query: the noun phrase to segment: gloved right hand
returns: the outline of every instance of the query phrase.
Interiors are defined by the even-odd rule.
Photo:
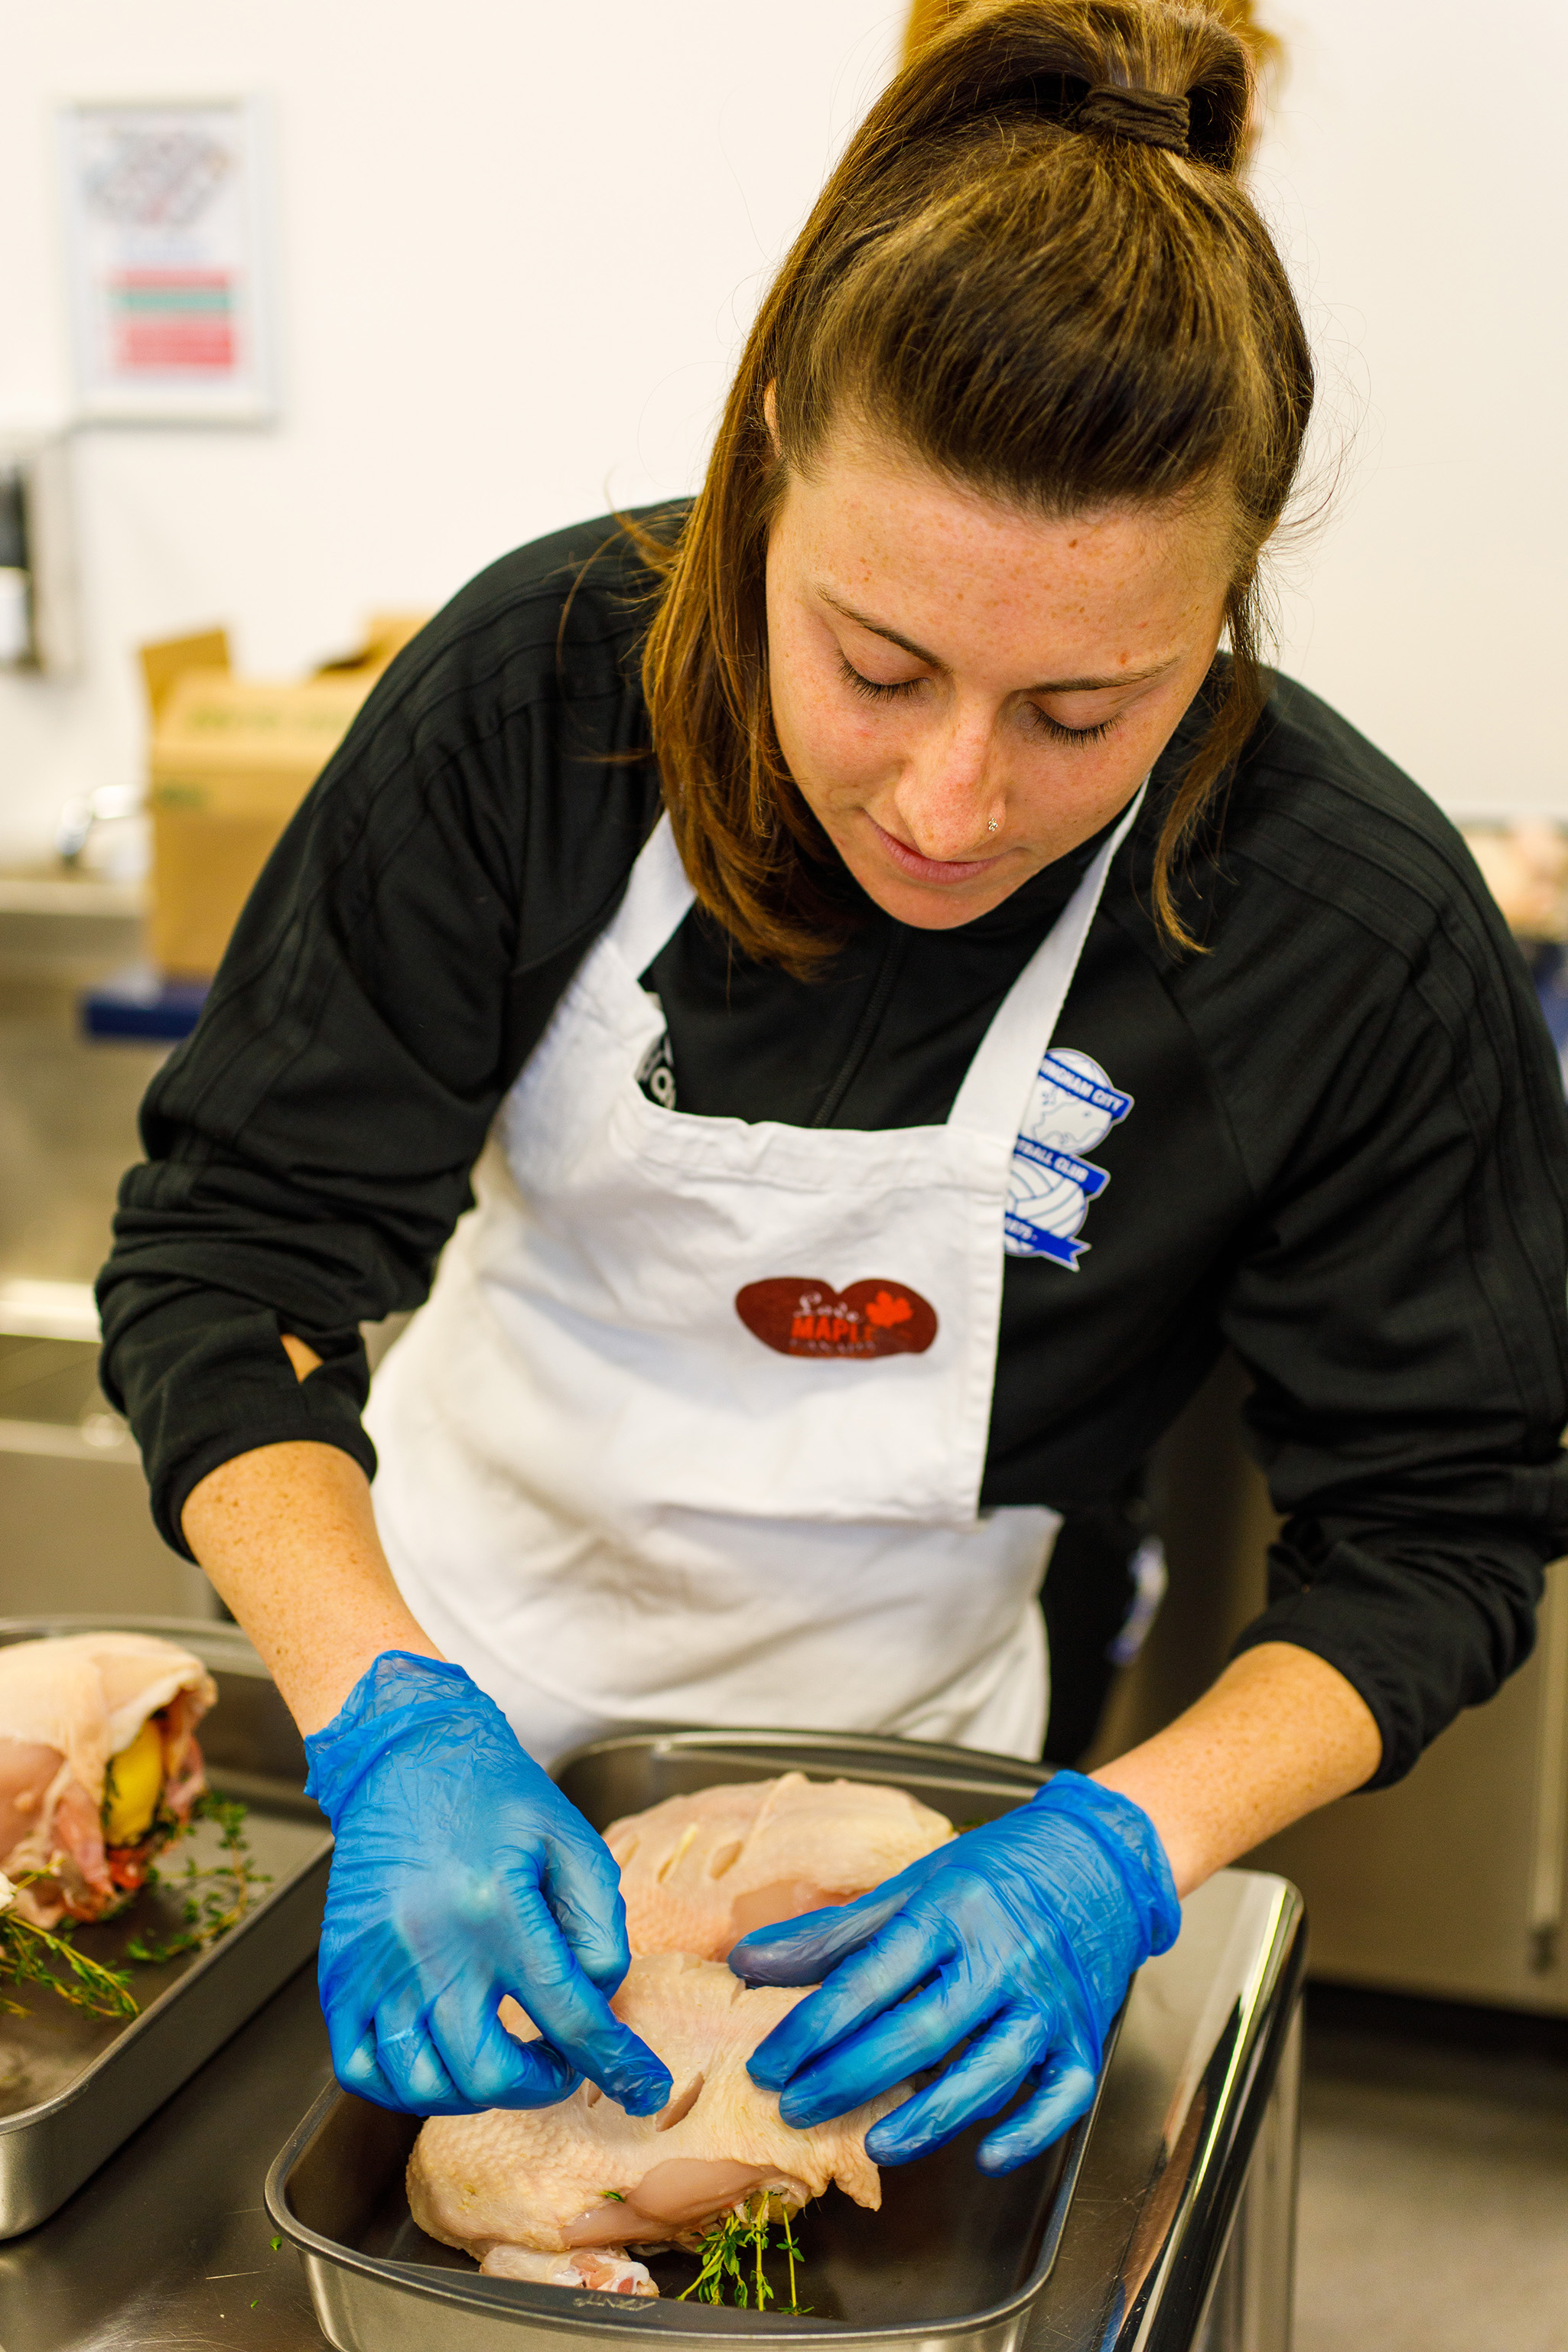
[[[568,2097],[584,2074],[635,2116],[656,2113],[672,2095],[669,2074],[651,2050],[611,2012],[608,1998],[627,1972],[629,1954],[616,1865],[597,1833],[521,1747],[503,1714],[460,1667],[401,1651],[377,1657],[331,1722],[307,1739],[308,1790],[330,1818],[335,1835],[318,1974],[336,2076],[344,2087],[394,2110],[439,2116],[546,2105]],[[522,2004],[544,2039],[521,2043],[498,2021],[498,2004],[508,1992]]]

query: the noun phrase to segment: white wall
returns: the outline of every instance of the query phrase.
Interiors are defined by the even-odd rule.
[[[902,14],[897,0],[665,0],[545,6],[538,0],[0,0],[0,426],[63,417],[69,405],[48,107],[58,98],[271,93],[278,124],[285,411],[268,431],[95,428],[76,444],[89,666],[79,684],[0,677],[0,859],[41,851],[68,796],[136,775],[142,728],[132,651],[138,640],[227,620],[247,669],[285,675],[347,644],[371,604],[436,604],[495,552],[567,520],[689,486],[757,288],[809,203],[826,163],[886,73]],[[1274,13],[1294,55],[1258,179],[1304,291],[1325,358],[1330,422],[1356,426],[1349,469],[1331,523],[1286,567],[1285,658],[1451,805],[1568,805],[1555,684],[1568,606],[1559,578],[1564,533],[1562,91],[1568,87],[1568,16],[1560,0],[1516,0],[1482,45],[1473,7],[1450,0],[1296,0]]]
[[[1263,13],[1289,41],[1292,63],[1259,163],[1257,189],[1289,256],[1322,365],[1326,436],[1354,428],[1344,477],[1329,526],[1285,563],[1283,665],[1329,698],[1451,810],[1527,805],[1568,815],[1568,761],[1561,711],[1568,669],[1568,318],[1562,253],[1568,212],[1568,145],[1562,111],[1568,85],[1568,10],[1562,0],[1516,0],[1479,12],[1465,0],[1263,0]]]
[[[674,493],[691,484],[760,283],[814,198],[829,161],[885,78],[901,23],[897,0],[794,0],[786,17],[751,0],[0,0],[0,423],[64,414],[68,392],[48,111],[56,99],[267,92],[274,101],[279,163],[284,412],[275,430],[98,428],[80,436],[76,457],[90,667],[78,686],[0,676],[0,859],[44,845],[61,802],[85,786],[135,777],[143,727],[132,648],[139,641],[224,619],[235,625],[239,660],[254,673],[287,674],[349,644],[371,605],[434,606],[508,546],[606,507]]]

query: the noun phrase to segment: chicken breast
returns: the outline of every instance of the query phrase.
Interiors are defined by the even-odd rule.
[[[763,2192],[793,2211],[835,2182],[862,2207],[880,2207],[880,2174],[864,2147],[866,2131],[907,2094],[903,2084],[851,2115],[805,2131],[784,2123],[776,2095],[761,2090],[746,2074],[746,2061],[761,2041],[805,1994],[802,1989],[747,1988],[722,1964],[673,1953],[638,1957],[611,2005],[664,2061],[676,2085],[669,2104],[658,2116],[632,2117],[590,2084],[553,2107],[429,2119],[419,2133],[408,2167],[407,2195],[415,2220],[430,2236],[472,2253],[494,2274],[510,2274],[510,2248],[553,2255],[595,2249],[623,2257],[628,2245],[674,2243]],[[533,2031],[514,2001],[500,2011],[509,2028],[528,2039]]]
[[[610,1825],[605,1840],[619,1865],[633,1952],[683,1951],[711,1960],[724,1959],[738,1938],[754,1929],[864,1894],[946,1842],[953,1833],[952,1822],[896,1788],[843,1780],[820,1783],[794,1771],[775,1780],[718,1786],[668,1800]]]
[[[104,1632],[16,1643],[0,1649],[0,1867],[13,1881],[39,1874],[16,1894],[17,1915],[49,1927],[66,1912],[84,1920],[100,1916],[140,1885],[157,1839],[155,1822],[184,1820],[205,1782],[194,1727],[216,1698],[216,1687],[200,1660],[175,1644],[148,1634]]]

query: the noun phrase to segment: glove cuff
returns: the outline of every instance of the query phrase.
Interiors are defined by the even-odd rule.
[[[1059,1769],[1030,1802],[1039,1810],[1070,1817],[1093,1838],[1121,1877],[1143,1937],[1143,1949],[1138,1960],[1164,1952],[1174,1943],[1182,1927],[1181,1909],[1169,1862],[1151,1816],[1133,1801],[1072,1770]]]
[[[355,1685],[337,1715],[321,1730],[304,1738],[309,1769],[304,1790],[328,1816],[335,1831],[344,1807],[372,1766],[392,1747],[412,1733],[422,1732],[459,1706],[466,1713],[490,1711],[504,1728],[505,1718],[461,1666],[412,1653],[390,1650],[380,1654]]]

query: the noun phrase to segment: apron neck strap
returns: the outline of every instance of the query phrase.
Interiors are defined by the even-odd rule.
[[[948,1123],[988,1138],[1010,1158],[1041,1060],[1050,1045],[1113,860],[1136,819],[1147,790],[1147,778],[1102,845],[1051,929],[1025,967],[998,1010],[955,1097]]]
[[[1146,778],[1054,925],[1003,1001],[959,1090],[948,1123],[990,1138],[1010,1156],[1042,1057],[1051,1042],[1114,857],[1137,817],[1147,790]],[[605,934],[635,976],[640,977],[685,918],[696,898],[675,844],[668,813],[663,814],[637,858],[620,907]]]
[[[695,895],[676,845],[668,815],[665,811],[637,859],[621,905],[604,935],[616,948],[635,977],[640,977],[673,934],[694,902]]]

